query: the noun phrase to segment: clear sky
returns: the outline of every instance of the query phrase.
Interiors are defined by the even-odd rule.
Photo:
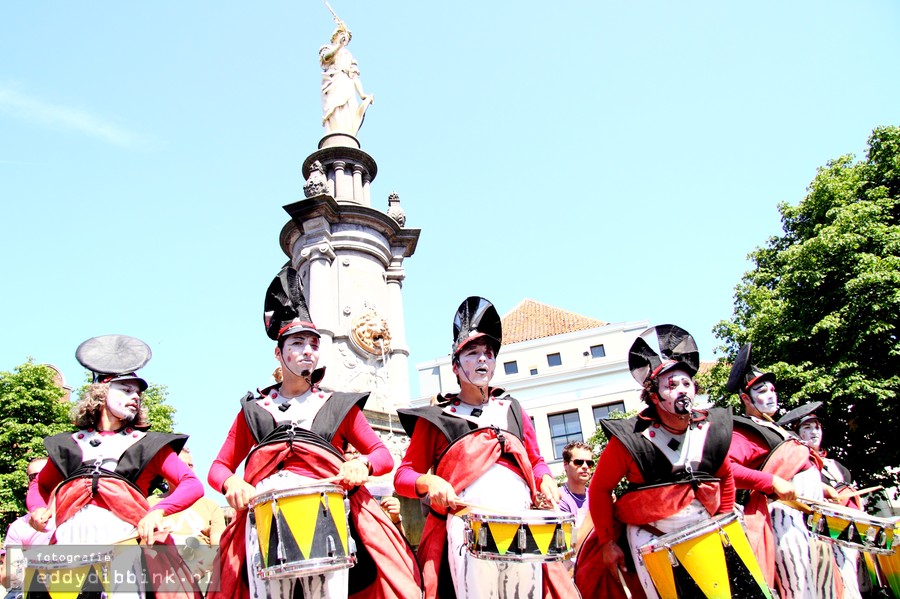
[[[505,314],[526,297],[601,320],[677,323],[696,335],[703,359],[714,359],[713,324],[731,315],[733,289],[749,266],[746,255],[780,229],[778,202],[799,203],[818,166],[849,152],[860,157],[873,127],[900,123],[900,4],[894,0],[709,1],[424,2],[333,0],[331,4],[354,33],[350,48],[360,64],[364,89],[376,95],[358,139],[379,164],[372,190],[374,206],[385,210],[389,192],[399,193],[411,227],[423,229],[417,251],[405,264],[404,298],[412,364],[448,353],[453,311],[466,295],[485,295]],[[264,289],[285,260],[277,236],[288,218],[281,206],[303,198],[301,164],[321,138],[318,51],[335,26],[321,1],[67,2],[5,2],[0,8],[0,247],[4,266],[0,321],[0,370],[10,370],[30,357],[58,365],[76,387],[84,378],[73,352],[81,341],[98,334],[123,333],[147,340],[155,354],[144,376],[168,386],[179,430],[188,433],[202,478],[235,415],[243,392],[267,383],[275,365],[260,315]]]

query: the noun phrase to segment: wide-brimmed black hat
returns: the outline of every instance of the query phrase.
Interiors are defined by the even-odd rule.
[[[115,381],[133,380],[137,382],[142,392],[148,387],[147,382],[134,373],[147,364],[152,356],[151,348],[144,342],[136,338],[124,335],[104,335],[89,339],[80,344],[76,350],[76,358],[81,365],[92,372],[92,383],[109,383]]]
[[[272,281],[265,294],[264,309],[264,324],[267,335],[274,340],[289,335],[302,332],[309,332],[321,336],[312,320],[303,293],[297,271],[289,265],[285,265]]]
[[[637,382],[643,385],[648,379],[657,377],[661,374],[676,367],[683,369],[693,376],[697,373],[699,366],[699,352],[694,339],[689,332],[675,325],[666,324],[646,329],[636,338],[629,351],[628,359],[630,371]]]
[[[810,420],[819,420],[818,416],[814,413],[823,403],[819,401],[815,401],[798,407],[791,410],[779,419],[777,423],[781,426],[793,429],[798,430],[801,424]]]
[[[477,339],[484,339],[492,348],[495,355],[499,352],[502,338],[502,325],[500,317],[492,303],[483,297],[471,296],[461,303],[454,317],[453,324],[453,335],[452,354],[455,358],[460,350],[467,344]]]
[[[759,368],[751,363],[752,344],[748,342],[740,348],[732,367],[726,386],[726,390],[731,393],[740,392],[746,393],[750,387],[759,382],[768,380],[774,384],[776,381],[776,377],[774,373],[761,371]]]

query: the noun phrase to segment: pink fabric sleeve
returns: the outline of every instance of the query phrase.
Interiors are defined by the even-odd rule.
[[[625,447],[617,438],[613,437],[600,455],[596,469],[590,483],[588,498],[589,508],[598,538],[599,544],[615,539],[615,533],[613,525],[613,491],[620,481],[625,478],[632,482],[641,483],[643,479],[632,457]]]
[[[224,494],[223,486],[225,481],[236,472],[242,461],[249,454],[255,443],[251,433],[246,423],[242,409],[236,417],[220,450],[209,471],[207,480],[211,487]]]
[[[524,408],[521,408],[521,414],[523,433],[523,443],[532,465],[532,471],[537,485],[540,486],[540,481],[544,475],[552,475],[549,467],[544,460],[539,451],[536,434],[530,418],[525,412]]]
[[[437,446],[438,439],[445,439],[436,428],[426,420],[418,418],[408,448],[395,474],[394,481],[394,486],[397,493],[402,496],[412,498],[418,498],[419,496],[416,491],[416,482],[420,476],[425,475],[433,465],[434,457],[443,449]]]
[[[735,486],[740,489],[748,489],[770,494],[774,491],[772,482],[773,478],[771,474],[755,469],[761,465],[769,452],[768,448],[761,439],[754,439],[758,434],[735,427],[728,457],[731,463]]]
[[[162,476],[173,487],[169,495],[150,509],[163,509],[165,516],[187,509],[203,495],[204,491],[202,483],[188,466],[184,464],[170,446],[166,446],[157,453],[140,474],[137,481],[138,486],[146,495],[150,484],[155,476]]]
[[[390,452],[372,429],[362,412],[357,406],[353,406],[347,414],[333,439],[333,443],[340,452],[345,446],[344,441],[351,443],[360,453],[368,458],[373,476],[378,476],[390,472],[393,468],[394,462]]]
[[[64,479],[61,473],[55,466],[52,461],[48,460],[44,467],[36,478],[29,483],[26,499],[26,506],[29,512],[41,507],[47,507],[53,490]]]
[[[730,459],[727,456],[719,470],[714,475],[720,479],[720,505],[718,513],[727,513],[733,511],[735,499],[735,482]]]

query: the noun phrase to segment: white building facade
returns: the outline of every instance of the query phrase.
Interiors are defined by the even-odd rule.
[[[562,449],[568,442],[586,440],[595,432],[597,420],[614,411],[624,412],[641,409],[640,388],[631,375],[627,365],[627,352],[636,337],[650,325],[647,320],[615,323],[606,323],[526,299],[503,317],[503,340],[492,385],[503,388],[520,402],[533,421],[542,455],[556,476],[562,473]],[[417,364],[421,395],[411,403],[414,407],[428,404],[436,394],[455,392],[459,389],[449,355],[429,362]]]

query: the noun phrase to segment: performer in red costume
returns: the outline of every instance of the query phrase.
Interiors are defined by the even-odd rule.
[[[600,456],[590,487],[589,506],[595,529],[584,542],[576,564],[575,581],[584,597],[626,597],[619,578],[625,576],[634,596],[658,597],[655,586],[640,559],[638,549],[660,535],[677,531],[715,515],[731,512],[734,500],[734,482],[727,456],[731,435],[731,417],[727,410],[716,408],[701,411],[693,406],[696,388],[693,378],[699,366],[699,354],[693,338],[688,332],[674,325],[662,325],[645,330],[635,341],[629,352],[629,367],[636,381],[643,386],[642,398],[648,407],[635,417],[618,420],[601,420],[600,424],[610,440]],[[613,491],[624,477],[629,483],[629,489],[613,504]],[[622,524],[627,525],[623,539]]]
[[[746,416],[734,416],[734,432],[729,455],[737,488],[751,490],[744,512],[747,536],[770,587],[777,586],[781,599],[817,597],[826,598],[839,596],[839,583],[834,571],[834,559],[831,547],[812,535],[806,525],[804,514],[787,503],[801,497],[822,502],[827,493],[820,476],[821,458],[792,433],[774,423],[772,418],[778,409],[778,397],[775,387],[776,378],[772,372],[763,372],[751,363],[751,344],[747,343],[738,352],[727,383],[727,391],[739,393]],[[808,405],[793,414],[801,418]],[[774,495],[779,501],[768,500]]]
[[[150,432],[146,414],[141,405],[141,396],[148,384],[134,373],[150,360],[151,349],[139,339],[120,335],[108,335],[90,339],[81,344],[75,353],[78,361],[93,373],[93,381],[73,409],[72,413],[78,432],[58,434],[45,440],[49,461],[29,487],[27,503],[36,527],[42,527],[55,512],[57,526],[53,541],[60,545],[110,545],[137,538],[144,543],[171,542],[166,531],[159,531],[164,517],[187,508],[203,495],[203,485],[177,456],[188,436]],[[111,591],[117,593],[143,596],[144,592],[164,590],[158,587],[146,588],[141,581],[161,579],[139,574],[140,564],[133,555],[124,555],[112,564],[111,579],[126,579],[124,568],[136,575]],[[144,559],[150,572],[184,567],[174,551],[160,553],[159,559]],[[173,493],[150,509],[146,497],[161,477],[170,482]],[[186,576],[171,578],[178,581],[177,588],[171,587],[166,590],[185,597],[195,592],[189,570]]]
[[[431,507],[420,541],[418,557],[423,570],[426,598],[529,597],[572,597],[578,595],[561,563],[541,564],[486,561],[472,557],[464,548],[464,521],[453,514],[465,503],[496,509],[509,514],[541,504],[538,491],[554,505],[559,499],[558,487],[538,450],[533,425],[519,403],[500,389],[489,387],[503,335],[500,317],[491,303],[482,297],[469,297],[460,305],[453,322],[453,370],[460,384],[460,393],[437,397],[438,404],[421,408],[398,410],[401,422],[412,439],[394,480],[396,493],[411,498],[428,497]]]
[[[364,486],[369,476],[384,474],[392,469],[394,460],[361,413],[368,395],[335,392],[319,387],[325,368],[318,368],[320,334],[310,318],[295,269],[285,266],[265,293],[264,322],[267,335],[278,343],[274,353],[281,366],[283,380],[278,384],[247,395],[224,443],[210,469],[208,480],[212,487],[220,490],[238,514],[221,537],[218,590],[207,595],[215,599],[230,597],[327,597],[418,598],[421,593],[420,577],[412,550]],[[356,540],[357,562],[353,568],[309,576],[268,581],[259,578],[260,550],[255,526],[248,526],[247,505],[255,495],[275,489],[286,489],[337,476],[349,492],[351,536]],[[355,459],[345,460],[341,451],[349,442],[361,452]],[[234,473],[246,457],[243,477]],[[241,576],[241,568],[247,568],[246,577]]]
[[[814,411],[821,407],[821,402],[814,402],[808,406],[801,406],[800,412],[792,411],[779,419],[778,424],[795,432],[806,445],[820,454],[822,461],[821,477],[826,486],[826,495],[829,495],[828,487],[835,489],[839,494],[855,492],[851,473],[843,464],[828,456],[821,446],[823,438],[823,427],[818,415],[809,409],[815,406]],[[860,599],[861,595],[858,571],[859,551],[845,546],[833,545],[832,548],[843,585],[843,599]],[[844,495],[843,499],[838,497],[840,505],[861,511],[864,506],[860,497],[856,495]],[[798,413],[806,413],[797,417]]]

